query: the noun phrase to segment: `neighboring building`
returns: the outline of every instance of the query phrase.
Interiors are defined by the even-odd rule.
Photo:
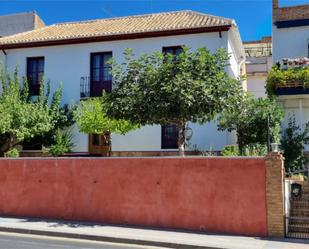
[[[225,48],[231,55],[229,65],[227,69],[229,74],[233,77],[239,77],[245,66],[244,61],[245,55],[237,26],[234,20],[190,11],[177,11],[164,13],[70,23],[55,24],[37,30],[0,39],[0,61],[5,64],[8,71],[19,65],[21,76],[29,76],[32,94],[36,94],[38,90],[39,78],[42,73],[51,81],[51,90],[54,91],[63,81],[63,104],[69,104],[73,101],[78,103],[79,99],[101,95],[102,89],[109,91],[112,86],[112,80],[110,76],[110,67],[105,62],[112,56],[119,64],[124,58],[123,52],[127,48],[132,48],[137,56],[143,53],[166,50],[177,53],[180,46],[186,45],[193,49],[206,46],[212,52],[219,48]],[[121,153],[132,152],[141,154],[166,151],[176,151],[177,147],[176,140],[177,135],[174,128],[170,126],[157,126],[144,127],[125,136],[113,135],[112,151]],[[235,142],[235,137],[227,132],[218,132],[216,122],[212,122],[205,125],[189,124],[193,131],[193,136],[190,142],[202,150],[221,150],[224,146]],[[82,134],[75,130],[75,140],[76,145],[74,152],[94,152],[99,143],[98,137]]]
[[[261,40],[255,41],[244,42],[244,46],[246,55],[246,71],[247,87],[247,91],[254,95],[256,97],[266,97],[265,90],[265,86],[268,72],[272,66],[272,41],[271,37],[263,37]]]
[[[41,28],[45,26],[44,22],[41,19],[35,12],[30,12],[28,13],[20,13],[0,16],[0,37],[8,36],[36,29]]]
[[[292,59],[309,57],[309,4],[289,7],[279,7],[279,0],[273,0],[273,26],[272,30],[273,42],[273,62],[275,63],[283,59]],[[309,121],[309,94],[308,90],[302,86],[295,86],[292,81],[290,85],[277,91],[278,100],[281,102],[286,113],[286,115],[283,127],[287,126],[288,119],[292,116],[294,116],[298,124],[303,126],[304,123]]]
[[[290,7],[279,7],[279,0],[273,0],[273,27],[272,31],[273,45],[273,62],[275,63],[279,60],[286,58],[292,58],[309,57],[309,15],[309,4],[305,5],[296,6]]]

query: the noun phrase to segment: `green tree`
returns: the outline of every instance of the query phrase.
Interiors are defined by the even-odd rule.
[[[81,132],[89,134],[109,134],[105,137],[109,144],[111,144],[111,138],[110,134],[113,133],[122,135],[137,128],[139,126],[123,119],[116,119],[112,118],[107,115],[106,102],[106,96],[104,95],[103,97],[90,99],[83,101],[79,102],[74,111],[74,117],[78,127]]]
[[[284,114],[282,109],[278,103],[273,99],[254,98],[253,96],[244,95],[241,101],[233,108],[227,111],[223,111],[219,117],[219,123],[218,128],[221,130],[236,131],[239,149],[241,154],[245,154],[244,150],[246,146],[250,146],[256,144],[267,145],[269,137],[271,142],[280,142],[280,127]]]
[[[138,58],[135,58],[131,49],[125,50],[125,62],[120,65],[113,61],[113,75],[115,88],[108,96],[108,114],[118,119],[130,120],[132,122],[137,122],[142,125],[160,125],[173,124],[177,125],[179,133],[178,138],[179,155],[184,155],[185,135],[185,128],[188,121],[201,124],[210,121],[223,109],[229,108],[232,102],[237,100],[241,94],[242,90],[240,80],[229,77],[225,69],[229,62],[229,55],[225,50],[219,49],[213,54],[205,48],[200,48],[193,52],[186,47],[183,47],[183,52],[179,54],[176,58],[173,55],[156,52],[150,55],[145,54]]]
[[[5,73],[3,69],[1,69],[0,76],[0,83],[1,87],[0,94],[0,156],[4,156],[5,152],[12,150],[16,146],[22,143],[23,141],[48,132],[55,126],[55,117],[57,114],[59,108],[62,92],[60,87],[53,95],[51,101],[49,101],[49,92],[48,90],[44,96],[44,83],[42,82],[39,96],[35,99],[29,97],[28,84],[25,80],[22,88],[20,77],[19,79],[17,68],[15,71],[13,76]]]
[[[304,145],[309,144],[309,122],[305,124],[303,131],[299,125],[296,126],[295,117],[289,118],[288,127],[284,131],[281,141],[281,148],[284,152],[285,164],[285,168],[289,170],[294,170],[298,168],[307,164],[309,160],[304,154]]]

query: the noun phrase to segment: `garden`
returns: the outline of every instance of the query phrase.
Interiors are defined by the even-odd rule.
[[[178,129],[178,148],[180,157],[185,155],[186,137],[186,131],[188,122],[203,124],[213,120],[218,120],[218,129],[233,132],[237,135],[237,145],[229,145],[222,151],[221,156],[264,156],[270,151],[272,144],[280,144],[280,148],[284,153],[286,160],[286,167],[292,169],[307,163],[308,159],[303,153],[305,145],[309,143],[309,123],[304,130],[296,125],[295,119],[291,118],[288,128],[282,132],[281,125],[284,115],[282,108],[277,102],[275,96],[275,89],[294,83],[305,87],[309,82],[309,59],[286,60],[274,66],[268,76],[266,89],[268,94],[268,98],[255,98],[243,92],[242,85],[243,78],[236,79],[229,76],[225,70],[229,62],[229,54],[222,48],[213,53],[204,48],[193,51],[184,46],[182,52],[176,57],[170,54],[158,52],[149,55],[145,54],[137,58],[131,49],[125,50],[125,62],[120,65],[111,59],[113,81],[114,87],[110,93],[103,92],[101,97],[91,98],[69,106],[61,106],[62,92],[61,85],[54,93],[50,93],[50,83],[41,80],[39,96],[31,96],[27,80],[19,77],[18,70],[11,74],[1,70],[0,117],[0,157],[18,157],[23,146],[33,146],[38,145],[50,155],[55,156],[60,156],[70,152],[74,145],[72,134],[72,126],[75,122],[81,132],[89,134],[105,134],[107,146],[112,143],[112,134],[125,134],[146,125],[156,125],[175,124]],[[211,155],[211,153],[204,153],[200,151],[199,155]]]

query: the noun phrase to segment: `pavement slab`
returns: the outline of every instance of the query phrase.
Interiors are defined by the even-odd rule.
[[[281,239],[276,240],[268,238],[237,236],[200,233],[196,233],[187,231],[171,230],[163,230],[147,228],[141,228],[84,222],[56,220],[46,220],[31,218],[22,218],[0,217],[0,231],[5,232],[16,232],[20,233],[42,235],[93,240],[120,243],[128,243],[153,246],[158,246],[174,248],[210,248],[214,249],[218,248],[223,249],[309,249],[309,240],[303,240]]]

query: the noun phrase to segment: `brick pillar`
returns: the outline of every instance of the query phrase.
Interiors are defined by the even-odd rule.
[[[277,21],[279,14],[279,1],[277,0],[272,0],[272,21],[273,23]]]
[[[285,235],[284,207],[284,180],[285,176],[284,169],[284,160],[283,156],[279,153],[275,152],[272,152],[267,155],[266,160],[266,187],[267,209],[267,218],[268,232],[268,236],[275,237],[284,237]]]

